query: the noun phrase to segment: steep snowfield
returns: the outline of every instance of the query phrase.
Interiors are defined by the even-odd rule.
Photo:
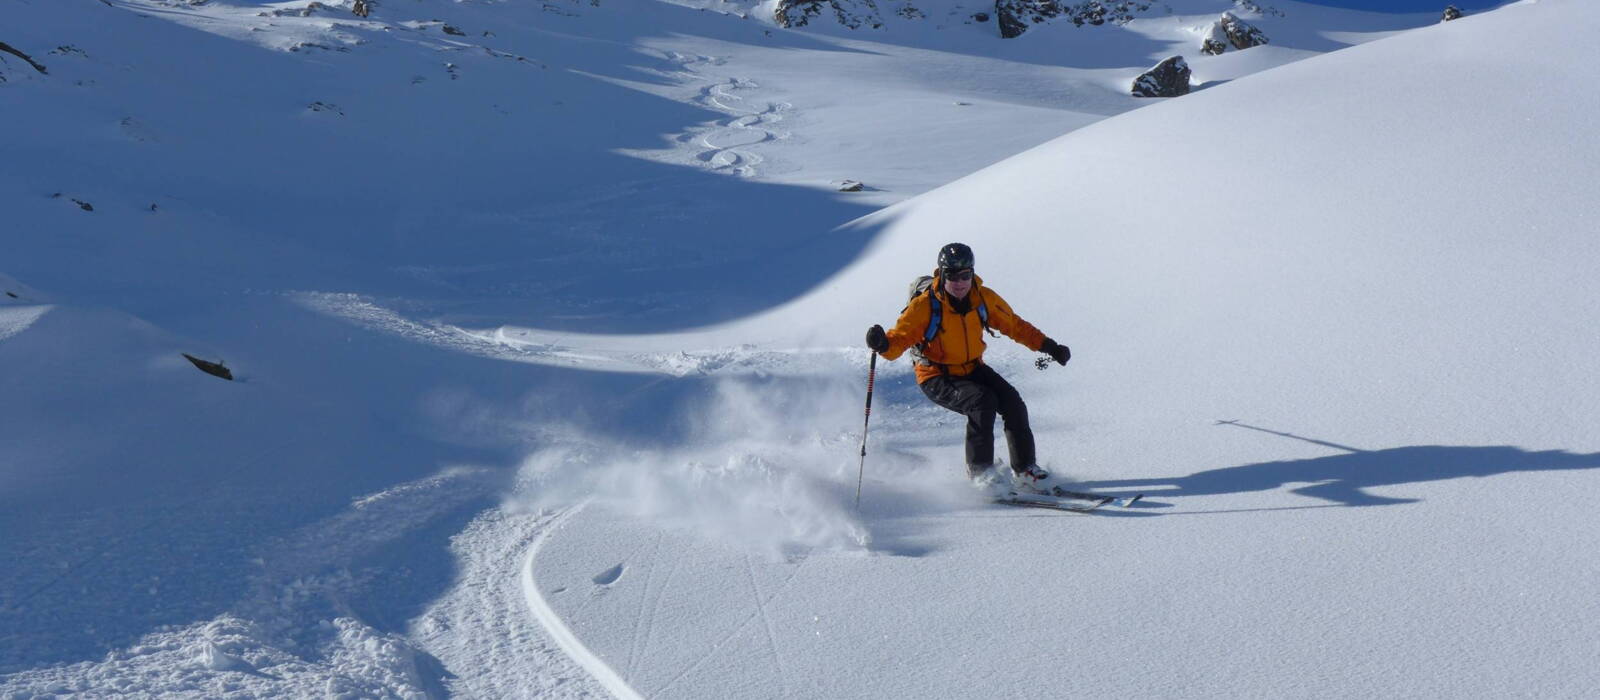
[[[1596,10],[1577,0],[1532,2],[1409,33],[1435,17],[1379,15],[1290,3],[1259,19],[1274,45],[1196,57],[1197,34],[1230,2],[1171,2],[1177,14],[1095,29],[1047,25],[1006,43],[961,18],[983,3],[921,2],[929,17],[862,33],[824,24],[786,32],[757,15],[771,3],[386,2],[362,20],[342,0],[298,17],[302,3],[15,0],[2,37],[50,68],[44,76],[5,56],[0,293],[0,553],[0,693],[736,697],[1033,696],[1136,686],[1148,695],[1583,695],[1600,683],[1590,665],[1594,526],[1581,510],[1600,463],[1590,323],[1595,316],[1592,97],[1577,93]],[[1148,507],[1084,518],[976,504],[959,480],[959,423],[921,398],[903,362],[882,365],[861,512],[853,511],[866,325],[893,320],[907,283],[949,239],[977,246],[980,271],[1021,313],[1075,349],[1072,365],[1035,372],[1029,352],[998,340],[990,358],[1027,396],[1048,465],[1096,489],[1150,493]],[[1188,55],[1201,92],[1147,108],[1122,92],[1135,74],[1172,52]],[[183,353],[228,362],[234,384],[196,372]],[[834,193],[845,178],[868,182],[867,193]]]

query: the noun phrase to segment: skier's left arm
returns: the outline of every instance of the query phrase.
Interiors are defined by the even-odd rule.
[[[1033,325],[1015,313],[1003,297],[985,287],[984,292],[989,308],[989,325],[1019,343],[1032,350],[1048,354],[1060,364],[1065,364],[1070,357],[1070,353],[1067,348],[1048,337]]]

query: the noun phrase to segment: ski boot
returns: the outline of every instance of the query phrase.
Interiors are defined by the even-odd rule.
[[[1013,480],[1017,486],[1019,491],[1027,491],[1037,493],[1049,493],[1049,487],[1047,483],[1050,479],[1049,473],[1034,463],[1013,469]]]
[[[998,471],[993,465],[986,464],[984,465],[968,465],[968,476],[973,487],[984,497],[996,498],[1007,495],[1010,489]]]

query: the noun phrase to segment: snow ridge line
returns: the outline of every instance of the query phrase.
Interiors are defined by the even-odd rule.
[[[529,609],[536,620],[556,642],[562,651],[587,671],[618,700],[643,700],[641,695],[632,689],[624,678],[582,643],[541,595],[533,571],[533,565],[538,553],[551,534],[583,509],[587,502],[571,509],[549,524],[530,546],[522,564],[522,586]]]

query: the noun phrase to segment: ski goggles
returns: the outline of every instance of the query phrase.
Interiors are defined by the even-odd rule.
[[[943,274],[945,281],[960,282],[971,281],[974,277],[974,271],[970,268],[959,270],[946,270]]]

